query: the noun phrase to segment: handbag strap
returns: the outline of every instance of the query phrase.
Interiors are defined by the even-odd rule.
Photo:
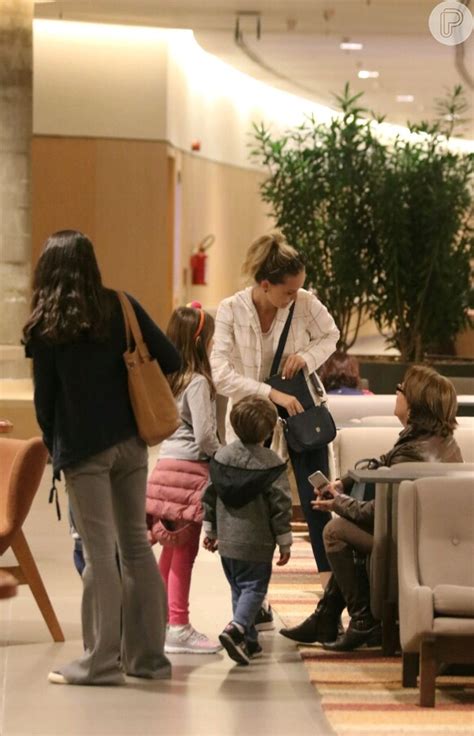
[[[141,359],[146,360],[150,359],[150,355],[142,334],[134,309],[129,299],[125,293],[117,290],[117,294],[122,308],[124,318],[127,346],[129,353],[132,349],[132,337]]]
[[[270,376],[276,375],[278,371],[289,332],[294,311],[296,302],[294,301],[290,308],[289,313],[281,334],[275,355],[272,364],[270,372]]]

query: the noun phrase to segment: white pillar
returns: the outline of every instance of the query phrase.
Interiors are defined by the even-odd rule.
[[[32,107],[32,58],[33,0],[1,0],[0,17],[0,350],[2,354],[2,374],[11,377],[11,358],[19,357],[21,349],[8,346],[19,346],[22,326],[28,314],[30,297],[31,241],[31,210],[30,195],[31,173]]]

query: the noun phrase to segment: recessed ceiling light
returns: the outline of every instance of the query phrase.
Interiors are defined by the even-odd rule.
[[[379,76],[379,72],[374,70],[359,70],[358,75],[359,79],[378,78]]]
[[[361,50],[363,49],[363,45],[364,44],[356,42],[344,41],[340,43],[340,49],[343,50],[354,51]]]
[[[401,94],[403,95],[398,95],[396,96],[396,100],[397,102],[408,103],[413,102],[415,98],[413,95],[405,95]]]

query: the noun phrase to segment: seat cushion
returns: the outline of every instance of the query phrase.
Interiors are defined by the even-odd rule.
[[[444,584],[435,586],[433,591],[433,595],[435,616],[464,617],[474,618],[474,588],[466,586]]]
[[[469,618],[449,617],[439,617],[434,619],[431,633],[437,636],[463,636],[474,637],[474,619]]]

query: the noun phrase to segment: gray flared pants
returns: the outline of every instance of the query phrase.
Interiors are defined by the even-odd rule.
[[[66,485],[76,526],[83,542],[86,565],[83,575],[82,623],[85,652],[82,657],[59,669],[69,683],[99,685],[124,683],[124,673],[135,676],[156,679],[170,677],[171,666],[163,651],[167,616],[166,592],[147,536],[145,520],[145,501],[147,470],[147,448],[140,438],[132,437],[65,470]],[[117,565],[116,553],[118,547],[120,562],[120,572]]]

